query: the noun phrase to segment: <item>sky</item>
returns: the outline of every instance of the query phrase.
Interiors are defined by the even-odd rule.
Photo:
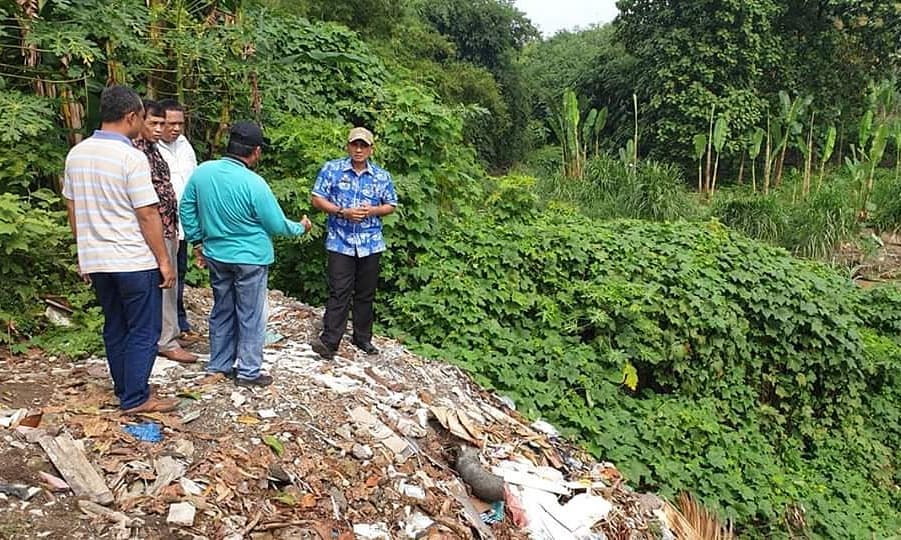
[[[546,36],[551,36],[559,30],[564,29],[571,29],[577,26],[585,28],[592,24],[610,22],[617,14],[614,0],[515,0],[516,7],[524,12],[533,23]]]

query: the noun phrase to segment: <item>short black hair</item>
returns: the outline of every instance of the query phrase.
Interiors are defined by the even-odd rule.
[[[128,114],[134,112],[141,112],[143,109],[142,101],[139,95],[132,89],[128,87],[120,85],[105,87],[101,94],[100,103],[100,116],[101,122],[116,122],[121,120]]]
[[[255,146],[251,146],[230,140],[229,141],[226,149],[226,153],[232,155],[240,157],[249,157],[257,147]]]
[[[171,98],[167,98],[159,101],[159,106],[161,107],[163,116],[165,116],[165,113],[169,111],[177,111],[184,112],[185,110],[183,106],[176,100]]]
[[[163,109],[158,102],[148,99],[144,99],[143,103],[145,114],[145,116],[164,117],[165,115]]]

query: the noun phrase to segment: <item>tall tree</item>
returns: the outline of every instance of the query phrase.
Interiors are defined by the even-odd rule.
[[[617,25],[618,36],[627,49],[637,58],[637,79],[634,83],[641,102],[647,105],[642,118],[651,123],[651,130],[643,139],[655,147],[655,154],[685,162],[691,159],[693,135],[705,130],[707,113],[713,105],[730,120],[730,126],[735,132],[742,133],[759,124],[764,117],[766,105],[759,88],[763,75],[779,64],[781,52],[778,39],[773,30],[773,21],[782,8],[777,0],[708,0],[692,2],[677,2],[673,0],[619,0],[617,5],[621,13]]]

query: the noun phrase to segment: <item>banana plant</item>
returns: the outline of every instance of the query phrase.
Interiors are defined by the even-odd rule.
[[[836,126],[832,125],[827,128],[824,137],[821,153],[820,169],[817,186],[817,192],[821,188],[824,176],[826,164],[831,158],[835,148],[835,145],[837,134]]]
[[[890,131],[895,147],[896,152],[895,161],[895,177],[896,181],[901,180],[901,119],[896,119],[891,125]]]
[[[606,125],[608,111],[606,107],[599,110],[591,109],[583,119],[580,112],[577,98],[574,91],[567,89],[563,95],[561,111],[558,115],[556,123],[552,123],[552,127],[562,147],[564,175],[570,178],[581,178],[588,153],[589,145],[593,143],[595,154],[599,153],[599,145],[600,135]]]
[[[803,132],[803,126],[798,118],[803,118],[805,109],[812,103],[812,98],[808,96],[803,98],[799,96],[792,101],[786,91],[780,91],[779,95],[781,115],[779,121],[783,130],[777,139],[776,152],[778,156],[775,166],[775,170],[774,185],[778,186],[781,182],[785,157],[791,140],[798,135]]]
[[[766,133],[764,129],[757,127],[751,136],[748,148],[748,157],[751,162],[752,178],[752,188],[755,193],[757,189],[756,162],[760,154],[762,146]]]
[[[729,129],[729,122],[727,116],[720,116],[716,122],[713,131],[713,147],[716,153],[714,168],[709,191],[710,196],[715,193],[718,173],[718,166],[722,152],[724,148]]]
[[[694,155],[698,163],[698,192],[703,193],[704,186],[703,183],[703,159],[707,146],[707,135],[700,133],[695,135],[693,139]]]
[[[571,178],[582,178],[581,146],[579,138],[580,111],[575,93],[568,89],[564,92],[561,113],[559,120],[561,141],[563,149],[563,158],[565,175]]]
[[[876,170],[884,155],[888,139],[889,131],[888,124],[882,123],[875,128],[867,157],[869,164],[867,174],[866,187],[862,195],[861,214],[865,217],[870,210],[869,205],[869,199],[873,190]]]

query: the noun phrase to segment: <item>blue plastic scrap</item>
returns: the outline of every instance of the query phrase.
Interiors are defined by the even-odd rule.
[[[504,518],[504,501],[497,501],[491,504],[491,508],[480,514],[481,519],[485,524],[492,525],[502,522]]]
[[[135,437],[141,441],[154,443],[162,441],[163,437],[160,426],[159,424],[152,422],[146,422],[136,425],[127,425],[123,427],[123,431]]]

